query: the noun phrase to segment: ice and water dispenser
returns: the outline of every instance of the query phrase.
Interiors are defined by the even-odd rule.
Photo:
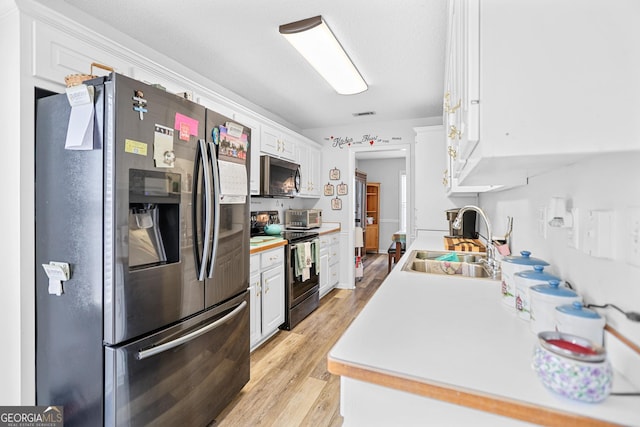
[[[130,270],[159,265],[180,262],[180,217],[181,175],[176,173],[130,169],[129,176],[129,266]]]

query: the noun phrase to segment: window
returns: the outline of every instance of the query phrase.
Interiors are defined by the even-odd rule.
[[[399,210],[400,208],[399,217],[399,229],[406,230],[407,206],[406,180],[406,172],[401,170],[400,175],[400,191],[399,193],[400,197]]]

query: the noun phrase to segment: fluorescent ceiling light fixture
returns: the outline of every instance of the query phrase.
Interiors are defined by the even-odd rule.
[[[324,21],[321,16],[318,16],[280,26],[279,31],[339,94],[347,95],[360,93],[367,89],[367,84],[357,70],[340,44]]]

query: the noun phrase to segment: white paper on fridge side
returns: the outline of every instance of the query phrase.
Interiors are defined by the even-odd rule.
[[[94,86],[78,85],[66,89],[67,97],[72,108],[70,115],[65,144],[65,149],[72,150],[93,150],[93,142],[94,118],[95,113],[93,100],[94,96]]]

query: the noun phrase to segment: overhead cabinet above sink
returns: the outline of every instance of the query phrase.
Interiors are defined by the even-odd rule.
[[[528,177],[601,153],[640,150],[639,95],[640,56],[634,54],[640,34],[640,28],[635,21],[640,13],[640,5],[633,2],[600,0],[551,2],[547,1],[451,0],[449,6],[449,21],[445,85],[444,114],[449,154],[452,160],[452,176],[461,185],[503,185],[507,187],[526,183]]]

